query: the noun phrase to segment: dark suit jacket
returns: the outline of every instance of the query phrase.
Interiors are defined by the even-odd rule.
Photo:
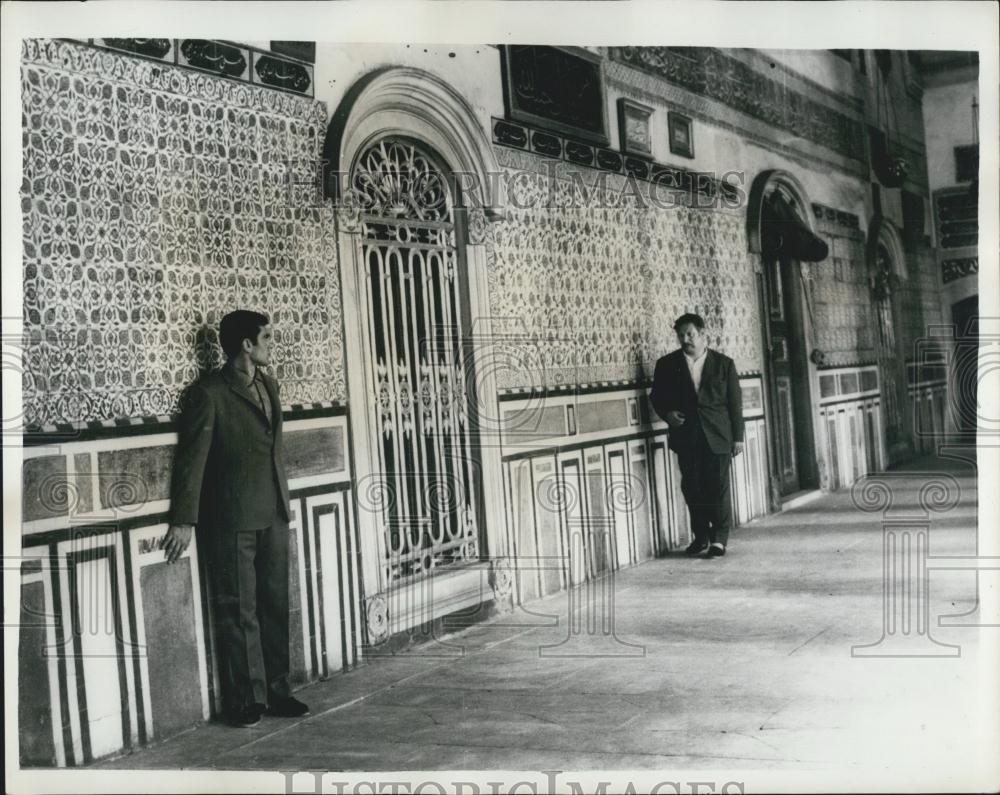
[[[170,520],[171,524],[198,524],[211,530],[230,531],[265,529],[273,523],[280,507],[284,520],[290,520],[287,482],[282,455],[282,422],[277,382],[260,371],[272,409],[272,423],[270,427],[254,392],[244,386],[239,374],[228,365],[204,377],[191,387],[179,424],[179,437],[174,462],[171,495]]]
[[[685,452],[693,448],[697,424],[694,420],[699,420],[710,448],[716,454],[730,453],[734,442],[743,441],[744,433],[741,390],[735,365],[732,359],[711,349],[707,350],[701,378],[700,389],[696,393],[682,348],[657,360],[650,398],[654,410],[665,421],[668,412],[676,410],[684,413],[686,422],[669,433],[669,448],[678,452]]]

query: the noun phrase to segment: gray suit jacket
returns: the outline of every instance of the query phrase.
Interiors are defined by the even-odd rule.
[[[282,421],[277,381],[260,372],[271,406],[272,420],[269,424],[255,394],[243,384],[238,373],[228,364],[190,387],[179,423],[171,492],[170,520],[171,524],[196,524],[221,532],[265,529],[273,523],[279,510],[285,521],[290,520],[288,490],[282,450]]]

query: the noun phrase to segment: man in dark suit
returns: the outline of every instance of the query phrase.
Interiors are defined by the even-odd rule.
[[[693,540],[685,552],[692,555],[706,553],[711,557],[724,556],[732,521],[729,475],[731,459],[742,452],[744,432],[741,391],[735,365],[731,358],[708,348],[704,320],[697,314],[683,314],[674,325],[681,348],[659,359],[656,364],[650,398],[654,410],[669,426],[669,447],[677,454],[681,477],[681,489],[690,512]]]
[[[267,315],[239,309],[224,316],[219,326],[220,341],[229,361],[191,387],[180,419],[171,493],[170,526],[162,544],[169,564],[175,562],[189,545],[195,524],[213,582],[218,620],[218,643],[225,712],[231,724],[250,727],[259,722],[263,713],[293,718],[308,713],[307,706],[292,696],[289,681],[288,528],[290,517],[288,490],[282,452],[282,419],[277,383],[262,370],[269,364],[272,333]]]

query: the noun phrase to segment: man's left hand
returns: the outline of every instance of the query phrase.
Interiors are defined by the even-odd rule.
[[[744,442],[734,442],[732,452],[732,456],[735,457],[739,455],[743,452],[744,446]]]

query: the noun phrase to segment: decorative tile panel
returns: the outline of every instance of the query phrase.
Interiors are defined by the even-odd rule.
[[[820,228],[821,235],[828,243],[832,256],[825,261],[808,266],[806,288],[811,294],[813,313],[813,330],[815,347],[825,355],[824,360],[826,366],[848,366],[874,361],[876,356],[874,335],[875,323],[872,313],[872,301],[864,250],[864,238],[854,232],[849,223],[832,224],[831,219],[845,214],[827,208],[825,226]]]
[[[286,404],[344,400],[340,295],[331,209],[290,191],[288,163],[316,170],[325,128],[325,107],[312,100],[64,41],[27,40],[22,48],[23,135],[24,317],[27,346],[23,387],[27,424],[40,426],[174,413],[181,391],[204,369],[222,363],[215,332],[223,314],[240,306],[270,313],[276,332],[273,365]]]
[[[650,377],[657,358],[678,347],[672,325],[675,318],[688,310],[706,317],[713,346],[735,358],[740,371],[759,370],[760,356],[754,269],[748,253],[743,212],[695,207],[689,193],[675,207],[664,209],[640,203],[621,175],[608,175],[605,183],[596,183],[587,202],[581,199],[579,185],[560,174],[552,185],[551,170],[539,156],[498,146],[494,150],[501,166],[507,169],[512,196],[504,220],[490,224],[492,238],[487,261],[493,315],[514,320],[525,333],[504,344],[512,349],[501,353],[511,366],[497,371],[500,389],[576,385]]]

